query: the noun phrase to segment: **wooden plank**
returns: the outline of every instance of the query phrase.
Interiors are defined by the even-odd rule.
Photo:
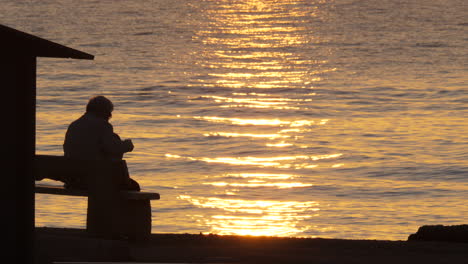
[[[36,193],[49,194],[61,195],[80,196],[88,196],[88,192],[84,190],[67,189],[61,186],[56,186],[41,184],[36,184],[35,191]],[[128,191],[122,191],[122,193],[127,199],[134,200],[159,200],[160,198],[159,193],[148,192]]]
[[[61,186],[55,186],[40,184],[36,184],[35,189],[35,193],[52,194],[60,195],[81,196],[88,196],[88,192],[83,190],[75,190],[67,189]]]
[[[127,199],[136,200],[146,200],[144,199],[153,200],[159,200],[160,198],[160,197],[159,193],[146,192],[130,191],[123,191],[124,195]]]

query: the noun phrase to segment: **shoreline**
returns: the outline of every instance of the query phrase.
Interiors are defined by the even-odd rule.
[[[187,263],[362,263],[461,263],[468,260],[468,243],[417,241],[363,240],[357,240],[318,238],[272,237],[207,235],[197,234],[151,234],[149,238],[143,242],[133,242],[122,239],[111,240],[92,237],[82,229],[37,227],[36,232],[36,263],[50,263],[54,261],[123,261],[146,262]]]

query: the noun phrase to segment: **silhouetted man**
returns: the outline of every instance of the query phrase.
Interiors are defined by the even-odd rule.
[[[63,147],[65,156],[73,159],[90,160],[121,160],[125,152],[132,152],[134,145],[130,139],[123,140],[113,131],[113,127],[108,121],[112,117],[113,105],[110,100],[103,96],[97,96],[90,99],[86,107],[86,113],[70,124],[67,130]],[[123,188],[134,190],[140,190],[138,183],[128,177],[128,181]],[[76,186],[65,186],[72,188]]]

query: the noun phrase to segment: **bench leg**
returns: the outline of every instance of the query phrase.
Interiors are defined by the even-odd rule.
[[[88,198],[87,232],[101,237],[117,239],[127,238],[138,241],[147,239],[151,233],[151,226],[152,222],[151,217],[151,209],[150,200],[134,200],[118,199],[118,201],[102,201]],[[105,202],[105,207],[102,203]]]
[[[126,236],[133,240],[144,240],[148,238],[151,233],[151,225],[152,225],[150,200],[128,200],[124,203],[126,207],[122,212],[122,230],[124,230]]]
[[[104,238],[117,239],[122,236],[121,231],[121,224],[118,220],[121,214],[121,210],[117,205],[116,201],[112,196],[108,195],[91,195],[88,197],[87,220],[87,231],[91,234],[95,236]]]

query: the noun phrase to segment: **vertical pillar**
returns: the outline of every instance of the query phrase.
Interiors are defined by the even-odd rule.
[[[34,177],[32,171],[33,158],[35,154],[35,131],[36,83],[36,57],[28,54],[10,54],[0,56],[0,78],[1,88],[4,96],[2,102],[2,133],[6,137],[2,138],[3,151],[6,158],[3,168],[3,176],[4,186],[7,190],[6,195],[6,205],[4,209],[3,226],[7,234],[5,251],[11,258],[5,259],[14,259],[16,263],[33,263],[34,255]]]

